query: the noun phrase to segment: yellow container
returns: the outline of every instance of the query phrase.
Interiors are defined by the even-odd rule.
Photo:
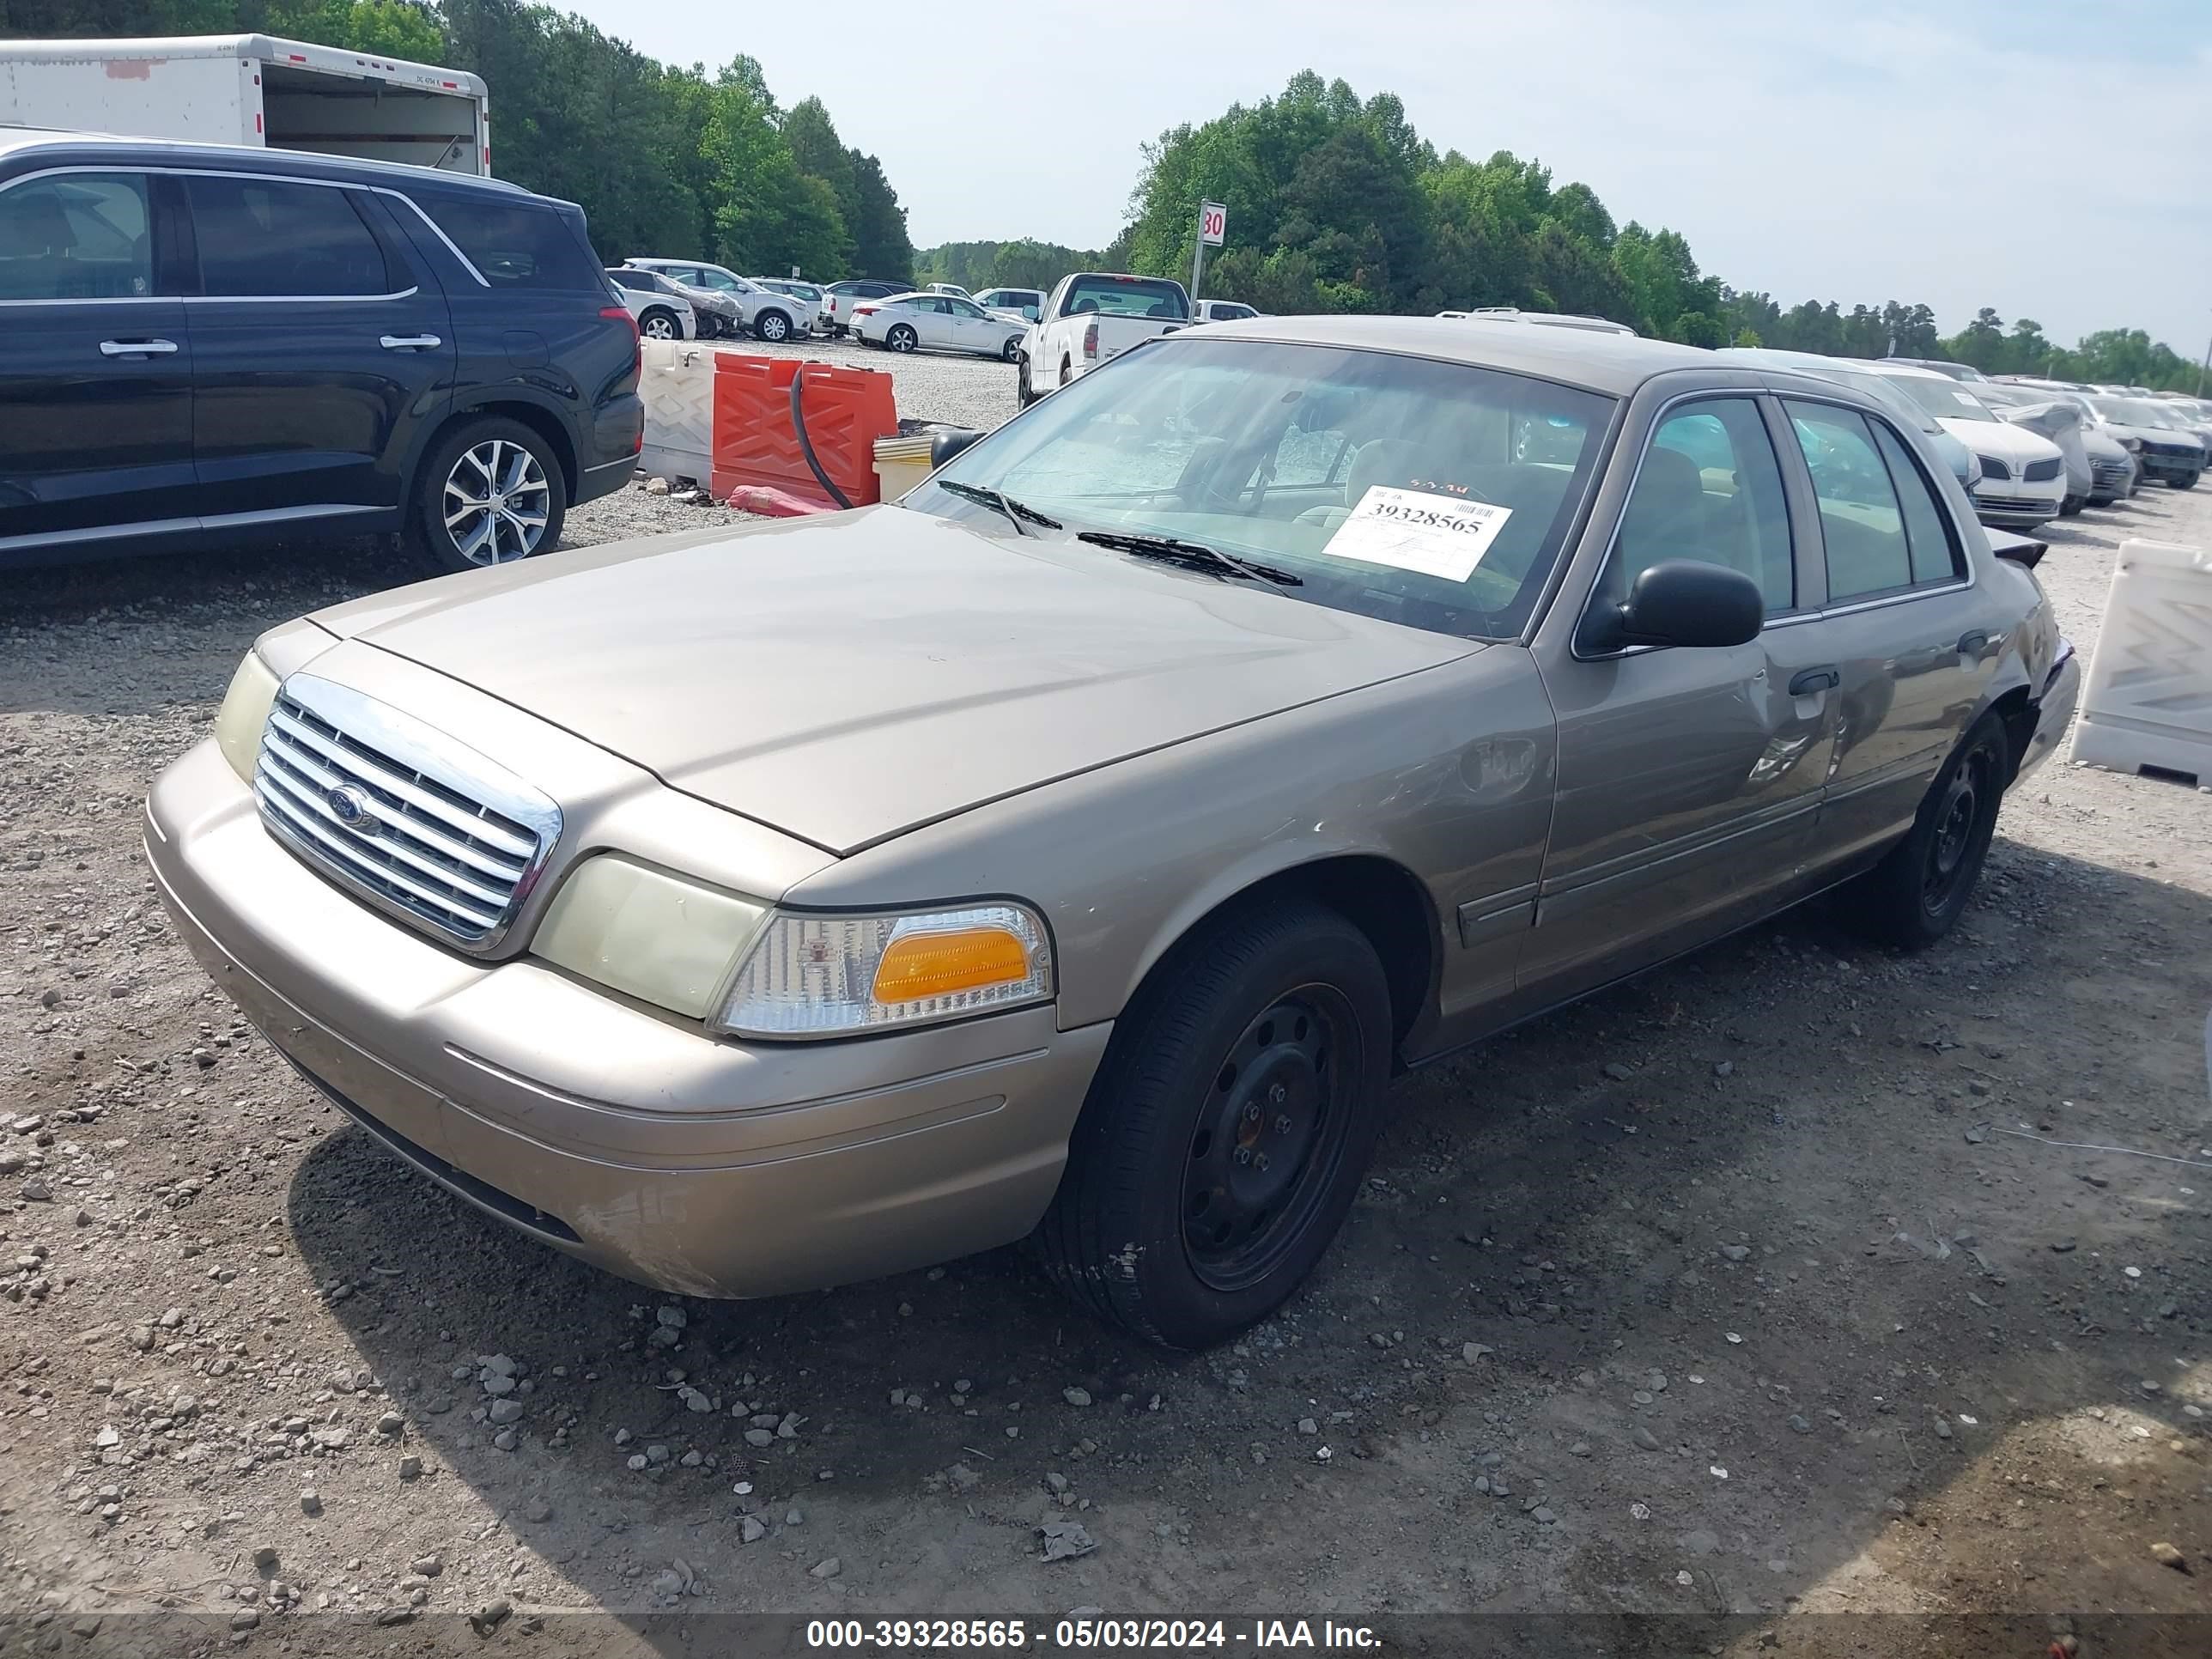
[[[875,439],[873,445],[873,468],[879,480],[881,499],[885,502],[896,501],[927,478],[933,470],[931,460],[932,439],[927,434]]]

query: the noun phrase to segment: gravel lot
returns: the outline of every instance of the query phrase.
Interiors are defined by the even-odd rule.
[[[1808,1613],[1906,1613],[1883,1651],[2039,1656],[2070,1617],[2088,1656],[2212,1651],[2205,1626],[2118,1629],[2110,1613],[2203,1612],[2212,1563],[2212,1131],[2204,1068],[2212,967],[2212,794],[2054,763],[2008,801],[1980,897],[1954,938],[1922,957],[1889,956],[1806,910],[1402,1082],[1364,1201],[1310,1291],[1232,1349],[1179,1361],[1133,1347],[1072,1313],[1006,1252],[823,1295],[749,1304],[670,1302],[550,1254],[445,1198],[319,1103],[207,984],[150,896],[137,842],[147,779],[206,730],[238,653],[261,628],[404,574],[376,549],[325,544],[270,554],[11,575],[0,601],[0,1536],[23,1651],[282,1644],[286,1651],[714,1652],[712,1614],[756,1609],[876,1614],[1246,1612],[1313,1618],[1453,1611],[1692,1614],[1662,1651],[1874,1651]],[[2210,489],[2164,492],[2053,528],[2045,582],[2086,651],[2118,539],[2130,533],[2212,544]],[[899,361],[902,414],[985,424],[1012,412],[1012,372],[994,362]],[[708,523],[720,512],[629,490],[573,515],[575,544]],[[1096,1551],[1041,1561],[1039,1527],[1075,1521]],[[884,355],[815,343],[801,354],[885,365]],[[1942,1617],[2017,1615],[2001,1637]],[[1438,1653],[1503,1644],[1440,1635]]]

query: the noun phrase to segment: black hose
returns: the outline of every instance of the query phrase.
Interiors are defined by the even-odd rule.
[[[849,509],[854,505],[826,472],[820,464],[810,440],[803,416],[801,388],[805,364],[802,364],[792,380],[789,406],[794,432],[807,465],[822,487],[840,507]]]

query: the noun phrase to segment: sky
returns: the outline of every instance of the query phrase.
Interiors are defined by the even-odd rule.
[[[558,0],[652,57],[687,64],[752,54],[783,106],[819,94],[848,143],[878,155],[907,210],[913,242],[1033,237],[1077,246],[1103,246],[1124,222],[1145,140],[1275,93],[1301,69],[1346,80],[1361,97],[1393,91],[1423,137],[1477,158],[1506,149],[1593,187],[1617,221],[1681,231],[1705,271],[1781,301],[1927,302],[1948,334],[1988,305],[2007,323],[2030,316],[2064,345],[2102,327],[2136,326],[2199,359],[2212,336],[2212,0],[2128,0],[2108,8],[2063,0],[1947,0],[1943,5],[1752,0],[1127,0],[1081,8],[848,0],[761,9],[696,0]]]

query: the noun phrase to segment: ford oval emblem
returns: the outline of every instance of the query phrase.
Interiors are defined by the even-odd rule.
[[[343,826],[360,835],[374,835],[377,830],[377,820],[371,811],[368,796],[358,787],[349,785],[331,789],[326,798],[326,803],[332,815]]]

